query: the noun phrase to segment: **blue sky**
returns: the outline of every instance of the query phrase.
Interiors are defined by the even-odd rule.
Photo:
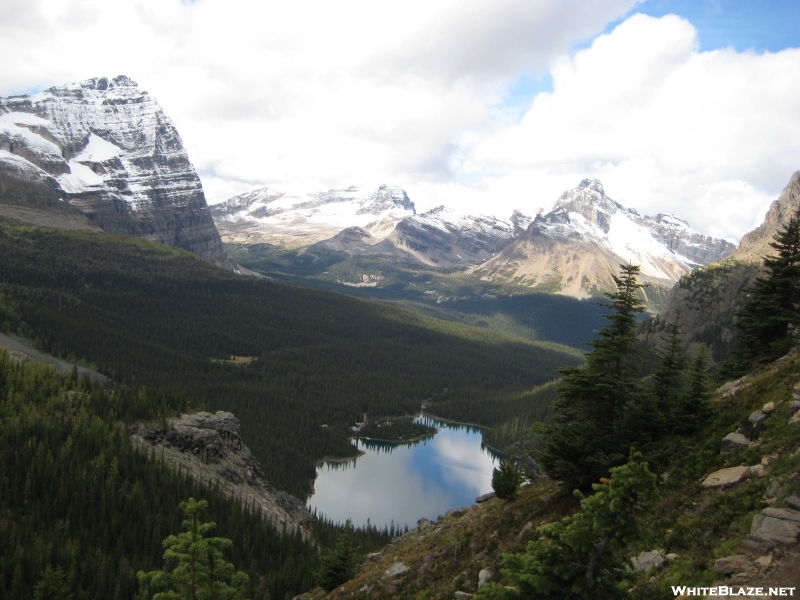
[[[776,52],[786,48],[800,46],[800,3],[795,0],[648,0],[633,10],[656,17],[660,17],[670,13],[682,16],[690,21],[698,30],[701,51],[714,50],[731,46],[739,51],[753,50],[757,52]]]
[[[654,17],[676,14],[690,21],[698,31],[699,51],[709,51],[732,47],[739,52],[752,51],[758,53],[773,52],[800,47],[800,0],[646,0],[607,25],[603,32],[608,33],[633,13],[641,13]],[[522,113],[539,92],[552,92],[553,79],[545,69],[535,73],[522,73],[509,87],[509,92],[501,104],[506,108]],[[596,36],[576,41],[572,48],[573,52],[588,47]]]

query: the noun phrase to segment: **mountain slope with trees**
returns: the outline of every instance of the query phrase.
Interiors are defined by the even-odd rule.
[[[244,438],[274,486],[304,498],[315,475],[314,462],[326,456],[354,456],[355,449],[347,440],[352,425],[363,420],[363,415],[392,416],[417,413],[422,404],[459,406],[477,403],[489,407],[555,379],[557,366],[581,362],[580,352],[557,344],[536,342],[437,320],[394,307],[232,274],[181,250],[103,233],[69,232],[6,224],[0,227],[0,326],[34,340],[41,349],[56,355],[76,357],[119,382],[168,390],[199,408],[231,411],[242,421]],[[249,357],[250,361],[232,361],[230,357]]]

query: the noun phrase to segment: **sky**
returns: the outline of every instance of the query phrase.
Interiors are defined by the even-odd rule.
[[[374,186],[383,183],[404,187],[420,213],[443,203],[461,212],[509,217],[514,208],[531,215],[540,207],[548,210],[561,194],[587,177],[599,178],[611,198],[644,214],[673,213],[703,232],[736,241],[758,223],[800,163],[800,2],[793,0],[407,0],[294,0],[0,0],[0,96],[36,92],[53,85],[125,73],[157,100],[177,126],[211,204],[264,185],[290,192],[310,192],[353,185]]]

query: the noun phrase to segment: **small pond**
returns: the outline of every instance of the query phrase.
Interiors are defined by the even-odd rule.
[[[352,441],[364,455],[346,462],[329,462],[318,467],[314,486],[315,492],[308,502],[310,508],[336,522],[344,522],[350,518],[356,527],[368,523],[380,527],[391,525],[413,527],[420,518],[435,519],[450,509],[473,504],[477,496],[490,492],[492,471],[499,463],[500,455],[483,445],[480,428],[419,417],[419,421],[435,427],[439,430],[435,436],[411,443],[388,443],[363,439]]]

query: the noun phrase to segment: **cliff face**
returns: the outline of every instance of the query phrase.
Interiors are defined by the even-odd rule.
[[[793,174],[777,200],[773,201],[761,225],[743,237],[734,257],[741,260],[752,262],[761,262],[764,256],[771,253],[772,249],[769,245],[777,231],[788,224],[789,220],[800,211],[800,170]]]
[[[228,494],[256,508],[279,526],[286,526],[290,529],[299,528],[304,535],[308,535],[313,517],[301,501],[286,493],[276,489],[265,480],[261,467],[241,439],[241,427],[237,418],[231,413],[219,411],[214,414],[203,412],[184,414],[177,418],[168,419],[165,429],[138,425],[131,427],[132,438],[139,447],[145,449],[157,460],[162,460],[176,467],[187,470],[194,479],[211,484],[219,484]]]
[[[206,203],[201,183],[188,157],[175,126],[157,103],[133,81],[123,75],[113,79],[95,78],[83,82],[50,88],[39,94],[0,98],[0,214],[33,216],[60,214],[76,219],[83,214],[85,227],[93,225],[111,233],[126,234],[182,248],[231,269],[235,265],[226,255]]]

